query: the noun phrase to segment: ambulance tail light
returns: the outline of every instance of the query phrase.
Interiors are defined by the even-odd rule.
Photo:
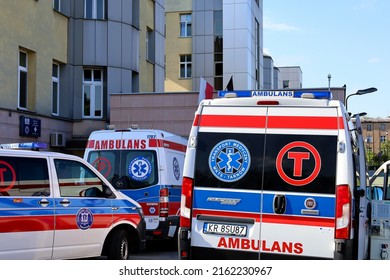
[[[168,217],[169,207],[169,189],[167,188],[161,188],[160,191],[159,207],[160,207],[159,215],[160,219],[164,220]]]
[[[349,187],[348,185],[340,185],[336,187],[336,214],[335,237],[337,239],[349,239],[350,235],[351,223],[351,216],[352,198]]]
[[[180,214],[181,212],[180,221],[180,227],[190,227],[191,219],[192,198],[193,186],[193,179],[187,177],[183,177],[182,188],[181,203],[181,207]]]
[[[279,105],[279,102],[278,101],[274,101],[270,100],[268,101],[259,101],[258,100],[257,105],[263,105],[267,106],[274,105]]]

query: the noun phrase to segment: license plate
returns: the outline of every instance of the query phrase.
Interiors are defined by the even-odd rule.
[[[228,235],[233,236],[246,236],[247,232],[247,226],[245,225],[235,225],[229,224],[213,223],[205,222],[203,226],[203,233],[208,234]]]

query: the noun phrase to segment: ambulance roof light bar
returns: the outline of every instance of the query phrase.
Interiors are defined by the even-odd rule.
[[[0,148],[3,149],[29,149],[33,150],[46,149],[47,147],[47,143],[41,142],[29,142],[25,143],[16,143],[4,144],[0,144]]]
[[[299,98],[322,99],[332,99],[332,93],[329,91],[263,91],[241,90],[235,91],[218,91],[218,97],[226,98],[245,97],[257,97],[255,96],[270,98]]]

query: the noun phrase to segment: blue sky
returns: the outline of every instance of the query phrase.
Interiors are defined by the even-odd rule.
[[[264,46],[265,53],[271,55],[275,66],[300,66],[302,71],[303,87],[328,87],[328,74],[331,74],[331,86],[338,87],[347,86],[347,95],[354,93],[358,90],[375,86],[379,91],[361,96],[353,96],[348,99],[348,111],[353,113],[364,112],[371,117],[390,117],[390,0],[329,0],[325,1],[311,0],[263,0]]]

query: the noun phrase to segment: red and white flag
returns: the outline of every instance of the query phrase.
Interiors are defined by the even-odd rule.
[[[200,80],[199,96],[198,103],[199,103],[204,99],[212,99],[213,95],[214,89],[205,79],[201,77]]]

